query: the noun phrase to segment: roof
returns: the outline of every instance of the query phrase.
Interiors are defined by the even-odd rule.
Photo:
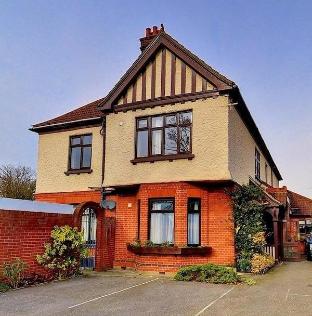
[[[309,198],[301,195],[292,191],[288,190],[287,192],[290,201],[291,209],[296,209],[296,211],[295,215],[312,215],[312,199]]]
[[[48,128],[57,127],[61,127],[65,125],[70,125],[79,122],[93,121],[97,121],[101,122],[101,118],[102,114],[97,105],[104,99],[99,99],[92,102],[75,109],[62,115],[46,121],[39,123],[33,125],[31,129],[33,131],[40,131]]]
[[[102,110],[110,110],[114,104],[113,103],[122,93],[125,88],[129,85],[139,72],[149,61],[158,50],[161,47],[165,47],[171,51],[192,68],[194,69],[201,75],[216,86],[218,91],[230,89],[236,86],[234,82],[222,75],[191,52],[165,32],[160,32],[158,36],[156,36],[121,78],[99,105]]]
[[[35,212],[51,213],[62,214],[73,214],[74,212],[74,206],[63,204],[51,203],[34,201],[17,199],[5,198],[0,198],[0,210],[18,211]]]

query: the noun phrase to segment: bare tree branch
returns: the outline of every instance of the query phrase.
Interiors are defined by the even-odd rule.
[[[2,197],[20,199],[28,199],[32,200],[35,189],[36,184],[35,175],[34,171],[30,167],[20,166],[4,165],[0,167],[0,196]]]

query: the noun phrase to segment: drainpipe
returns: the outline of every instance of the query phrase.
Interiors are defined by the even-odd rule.
[[[106,145],[106,115],[104,115],[102,122],[102,126],[100,132],[100,133],[102,136],[102,161],[101,180],[101,202],[101,206],[104,201],[105,200],[103,184],[104,180],[105,170],[105,163]]]

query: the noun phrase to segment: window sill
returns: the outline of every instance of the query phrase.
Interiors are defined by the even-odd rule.
[[[156,156],[146,157],[136,158],[132,160],[131,161],[132,164],[142,163],[144,162],[148,162],[152,163],[156,161],[171,161],[181,159],[185,159],[192,160],[195,156],[194,154],[188,153],[186,154],[168,155],[160,156]]]
[[[132,244],[127,244],[127,250],[137,255],[170,255],[191,256],[206,256],[211,253],[212,248],[210,246],[196,247],[177,247],[179,246],[165,247],[160,246],[150,247],[145,246],[137,247],[130,245]]]
[[[89,174],[93,172],[93,170],[91,169],[79,169],[75,170],[69,170],[63,173],[68,176],[72,174],[78,174],[78,175],[82,173],[86,173]]]

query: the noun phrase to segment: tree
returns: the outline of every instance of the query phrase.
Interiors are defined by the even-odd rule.
[[[35,175],[34,171],[30,168],[25,166],[20,166],[4,165],[0,167],[0,196],[6,198],[25,199],[32,200],[35,189],[36,184]]]

